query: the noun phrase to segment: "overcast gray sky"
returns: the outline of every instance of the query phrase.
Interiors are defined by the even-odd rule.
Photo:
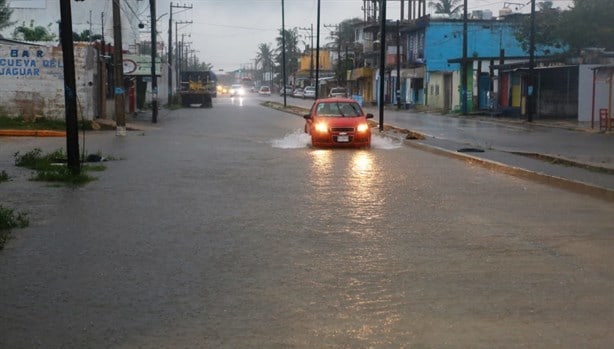
[[[193,21],[191,25],[180,26],[179,33],[192,34],[186,41],[190,40],[200,60],[213,64],[215,70],[232,71],[254,61],[259,43],[269,43],[273,48],[277,45],[275,39],[282,24],[281,17],[281,0],[193,0],[191,10],[183,10],[175,8],[173,12],[173,19]],[[321,0],[321,34],[320,41],[321,45],[325,43],[330,30],[323,26],[337,24],[343,20],[355,17],[363,18],[362,0]],[[301,27],[306,28],[313,24],[315,36],[317,21],[317,0],[285,0],[285,28]],[[529,0],[515,0],[511,1],[495,0],[468,0],[468,11],[490,9],[496,16],[505,3],[522,13],[530,10]],[[387,15],[388,19],[399,19],[400,1],[388,0]],[[158,15],[169,12],[169,0],[158,0]],[[567,0],[554,0],[554,7],[566,8],[571,2]],[[307,42],[308,31],[300,30],[304,37]],[[173,4],[182,4],[182,2],[173,2]],[[167,24],[168,17],[163,17]]]
[[[193,21],[191,25],[179,25],[179,40],[182,34],[191,35],[184,40],[191,42],[191,46],[200,60],[212,64],[216,70],[232,71],[253,63],[260,43],[268,43],[275,49],[278,32],[281,27],[281,0],[157,0],[158,41],[164,41],[168,46],[168,22],[171,2],[176,6],[193,6],[189,9],[173,8],[173,21]],[[111,0],[97,1],[88,0],[81,2],[71,1],[73,12],[73,28],[77,33],[91,27],[94,33],[100,33],[101,13],[105,12],[104,25],[107,39],[112,36],[112,23]],[[346,19],[364,17],[362,9],[363,0],[321,0],[321,47],[327,42],[332,28],[326,28],[325,25],[335,25]],[[59,1],[45,0],[9,0],[14,4],[30,4],[26,6],[37,10],[17,10],[11,18],[19,24],[35,20],[36,25],[49,25],[50,30],[57,30],[56,22],[59,18]],[[124,45],[150,40],[147,27],[138,35],[138,22],[148,22],[149,12],[149,0],[120,0],[122,15],[133,27],[132,36],[127,35],[123,38]],[[285,0],[285,23],[287,30],[294,27],[307,28],[313,23],[315,36],[317,21],[317,0]],[[518,12],[528,13],[530,9],[530,0],[468,0],[468,11],[490,9],[496,17],[505,4]],[[387,0],[387,17],[392,20],[399,19],[400,5],[399,0]],[[571,4],[572,0],[552,0],[555,7],[566,8]],[[308,42],[308,31],[300,30],[303,40]],[[5,33],[9,38],[13,28],[6,28]],[[176,28],[173,24],[173,35]]]

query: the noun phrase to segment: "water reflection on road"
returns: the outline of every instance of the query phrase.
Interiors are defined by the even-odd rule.
[[[384,219],[386,196],[379,182],[378,173],[383,173],[382,162],[377,161],[378,150],[318,149],[310,152],[309,194],[311,222],[310,230],[320,243],[313,258],[324,277],[319,276],[310,284],[315,294],[326,294],[339,301],[334,309],[313,309],[325,319],[314,324],[315,335],[334,338],[343,330],[344,336],[359,341],[384,337],[400,319],[394,294],[390,285],[388,250],[388,241]]]

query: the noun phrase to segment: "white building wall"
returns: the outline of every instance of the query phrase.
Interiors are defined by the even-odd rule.
[[[0,41],[0,113],[12,117],[20,117],[31,119],[43,117],[51,119],[65,119],[65,114],[63,60],[61,46],[42,46],[6,41]],[[75,64],[79,119],[91,120],[94,116],[94,85],[93,76],[95,69],[93,51],[87,44],[75,44]]]
[[[590,122],[593,116],[592,112],[593,104],[593,68],[594,68],[600,65],[579,65],[579,82],[578,105],[578,121],[583,122]],[[599,108],[608,108],[608,99],[609,83],[602,77],[595,82],[595,102],[594,119],[597,124],[599,121]]]

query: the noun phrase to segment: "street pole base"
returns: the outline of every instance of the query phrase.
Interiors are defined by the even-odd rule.
[[[122,126],[117,126],[116,129],[116,136],[126,136],[126,127]]]

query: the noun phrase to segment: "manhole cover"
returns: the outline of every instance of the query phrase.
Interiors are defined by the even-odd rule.
[[[458,149],[457,152],[466,153],[483,153],[484,151],[483,149],[473,148],[460,148],[462,149]]]

